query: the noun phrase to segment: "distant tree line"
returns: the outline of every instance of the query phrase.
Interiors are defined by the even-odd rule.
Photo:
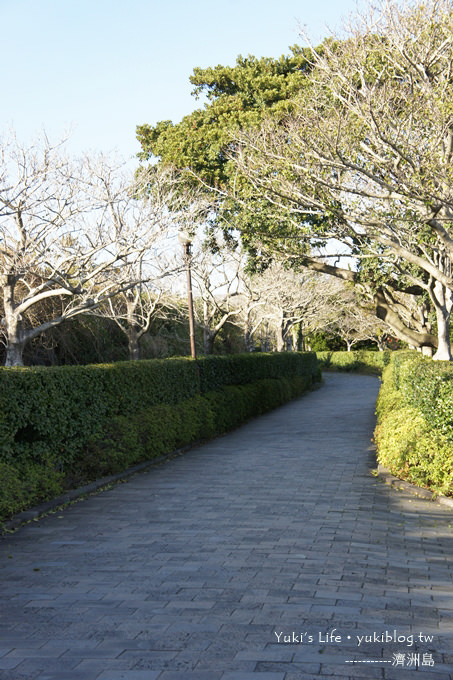
[[[389,330],[379,323],[363,301],[358,300],[354,289],[321,274],[284,268],[276,263],[263,273],[248,274],[244,269],[246,258],[237,252],[223,249],[214,254],[200,245],[194,254],[192,264],[195,316],[196,346],[199,354],[337,349],[350,349],[359,345],[383,349],[390,338]],[[183,289],[185,281],[176,259],[175,270],[166,277],[165,289],[151,291],[140,284],[104,301],[94,308],[54,325],[38,334],[25,344],[22,358],[25,365],[41,364],[48,365],[102,363],[134,359],[147,359],[190,354],[187,299]],[[23,318],[24,328],[44,328],[50,319],[62,317],[66,300],[55,296],[34,305],[33,314]],[[4,343],[0,348],[0,362],[5,363],[7,355]]]

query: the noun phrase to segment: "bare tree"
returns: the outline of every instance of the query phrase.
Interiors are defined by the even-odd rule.
[[[436,359],[451,359],[449,329],[453,290],[452,254],[453,182],[453,120],[450,103],[453,96],[453,17],[450,0],[428,0],[419,4],[380,1],[378,10],[359,18],[344,40],[334,38],[324,42],[320,50],[313,49],[313,70],[292,115],[278,125],[269,120],[258,132],[243,133],[235,150],[238,170],[246,176],[258,195],[280,212],[292,215],[301,240],[335,238],[347,247],[352,257],[374,259],[378,264],[371,281],[379,313],[405,340],[416,340],[418,333],[405,327],[396,306],[389,302],[393,290],[428,294],[436,313],[438,333]],[[300,222],[303,214],[325,219],[312,221],[311,228]],[[434,344],[429,333],[423,332],[421,344]],[[335,274],[346,277],[346,273],[338,269]]]
[[[370,340],[378,344],[379,349],[383,349],[383,344],[382,339],[389,333],[390,328],[378,319],[375,314],[369,303],[360,299],[357,291],[350,285],[344,285],[342,290],[338,298],[334,318],[325,326],[324,330],[331,334],[339,336],[346,344],[347,351],[351,351],[354,345],[362,341]]]
[[[181,175],[170,167],[150,167],[141,167],[137,175],[137,186],[125,196],[124,200],[114,204],[112,211],[117,222],[125,224],[137,218],[131,210],[136,204],[136,191],[143,201],[139,205],[152,207],[156,212],[151,217],[148,213],[149,227],[147,248],[129,266],[128,276],[133,285],[109,300],[97,309],[96,314],[112,318],[128,339],[129,356],[130,360],[140,359],[140,342],[149,330],[153,319],[159,318],[163,320],[181,307],[175,303],[170,288],[182,266],[175,254],[177,235],[181,231],[192,236],[203,223],[211,208],[211,204],[201,193],[198,188],[183,186]]]
[[[1,323],[6,349],[6,366],[21,365],[24,346],[32,339],[68,319],[96,308],[118,294],[129,290],[139,283],[139,278],[131,278],[131,272],[162,230],[167,203],[139,197],[143,187],[124,174],[120,166],[103,157],[71,160],[64,155],[62,143],[53,146],[46,137],[26,149],[12,136],[0,143],[2,165],[0,179],[0,289],[3,301],[4,316]],[[59,299],[61,303],[58,313],[37,325],[32,325],[32,309],[46,299]]]
[[[241,298],[242,304],[240,313],[237,318],[237,322],[243,330],[244,336],[244,349],[248,352],[253,351],[256,347],[256,343],[255,336],[259,329],[261,334],[264,320],[262,310],[266,302],[263,292],[257,284],[253,277],[247,276],[243,271],[242,278],[242,287]],[[261,349],[266,352],[268,348],[265,342],[261,342]]]
[[[120,293],[113,298],[108,299],[107,312],[101,315],[112,318],[127,338],[128,344],[129,360],[140,360],[140,342],[142,338],[149,330],[152,319],[157,316],[160,310],[162,291],[158,290],[153,292],[146,283],[138,283],[136,286]],[[99,311],[102,313],[102,307]]]
[[[338,300],[341,290],[341,282],[326,276],[306,269],[296,270],[286,267],[280,262],[274,262],[265,272],[252,276],[249,284],[261,304],[254,309],[255,329],[261,327],[266,329],[266,333],[273,332],[276,350],[294,349],[299,350],[304,348],[304,335],[318,329],[323,328],[334,320],[338,313]]]
[[[192,268],[194,283],[195,305],[195,322],[197,326],[203,329],[204,349],[204,354],[212,354],[216,338],[227,322],[240,324],[240,318],[244,305],[244,299],[242,295],[242,278],[245,259],[242,253],[223,247],[214,253],[210,250],[201,248],[194,256],[192,262]]]

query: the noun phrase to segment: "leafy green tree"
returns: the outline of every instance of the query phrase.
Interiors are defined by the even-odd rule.
[[[213,68],[195,68],[190,80],[194,86],[193,94],[196,98],[205,97],[206,103],[178,123],[162,120],[153,127],[146,124],[137,127],[137,137],[143,149],[139,156],[142,161],[159,159],[161,165],[174,167],[185,174],[187,184],[202,185],[214,203],[209,218],[213,233],[221,228],[228,239],[237,227],[243,227],[244,243],[247,247],[247,230],[260,229],[262,224],[277,237],[279,229],[289,230],[294,218],[281,217],[280,225],[273,214],[270,222],[268,203],[255,196],[247,180],[239,175],[231,157],[236,146],[235,135],[240,129],[258,126],[268,114],[278,122],[291,110],[294,98],[303,86],[312,67],[310,51],[293,46],[290,53],[277,59],[238,56],[235,66],[217,66]]]
[[[142,147],[141,161],[157,157],[165,164],[181,169],[187,169],[208,186],[224,190],[230,183],[235,172],[228,153],[233,142],[233,132],[245,127],[259,124],[268,111],[277,116],[288,113],[293,98],[302,86],[311,66],[306,52],[293,46],[291,56],[283,56],[279,59],[238,56],[235,66],[218,66],[214,68],[195,68],[190,80],[194,87],[193,93],[197,99],[202,95],[206,97],[206,104],[175,124],[170,121],[160,121],[153,127],[146,124],[137,126],[137,137]]]
[[[298,175],[279,165],[279,176],[275,174],[276,165],[272,157],[276,131],[288,140],[287,120],[296,118],[316,95],[311,77],[314,68],[319,69],[319,62],[325,53],[334,52],[336,43],[328,42],[316,49],[292,47],[290,55],[278,58],[238,57],[235,65],[203,69],[195,68],[191,79],[196,97],[206,96],[206,104],[175,124],[170,121],[161,121],[153,127],[145,124],[137,127],[137,137],[142,146],[141,161],[158,160],[161,165],[173,167],[186,175],[186,185],[201,184],[208,195],[214,198],[209,216],[208,240],[215,249],[215,233],[221,228],[227,240],[236,229],[240,231],[242,243],[249,255],[249,268],[263,271],[275,258],[303,265],[360,285],[375,304],[378,316],[390,324],[399,338],[415,346],[436,346],[436,339],[425,326],[408,322],[410,315],[405,308],[403,297],[417,295],[424,302],[428,292],[393,269],[389,280],[387,274],[391,267],[375,256],[375,243],[369,244],[362,238],[346,244],[352,255],[360,260],[357,272],[332,266],[322,257],[314,257],[310,254],[334,235],[338,238],[336,199],[318,206],[294,200],[289,187],[292,182],[299,186]],[[240,130],[261,130],[259,137],[249,132],[245,145]],[[279,182],[283,179],[287,183],[281,196]],[[244,168],[244,154],[249,156],[249,166]],[[250,166],[255,163],[259,181]],[[395,290],[401,292],[395,302]],[[266,128],[271,138],[266,141]],[[364,256],[364,247],[370,251]]]
[[[342,243],[352,257],[361,259],[359,270],[343,276],[370,283],[380,313],[391,324],[389,309],[402,321],[397,302],[391,300],[393,290],[417,293],[431,304],[436,313],[438,350],[435,359],[450,359],[449,321],[453,300],[453,233],[452,228],[453,206],[453,83],[451,66],[453,62],[453,14],[450,0],[427,0],[414,6],[382,2],[376,14],[352,29],[348,39],[325,42],[321,53],[313,49],[314,62],[313,77],[308,78],[295,108],[284,121],[267,120],[258,131],[249,129],[237,137],[242,146],[235,147],[234,159],[240,174],[244,175],[259,197],[273,207],[276,214],[293,215],[296,222],[301,213],[325,218],[320,222],[310,221],[307,234],[300,232],[301,238],[327,240],[332,237]],[[249,234],[258,247],[266,247],[266,235]],[[422,344],[434,344],[426,332]],[[376,266],[366,268],[367,259]]]

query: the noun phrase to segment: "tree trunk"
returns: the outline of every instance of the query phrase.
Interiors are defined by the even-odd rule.
[[[378,351],[382,352],[383,351],[387,348],[386,347],[384,336],[380,337],[378,337],[380,336],[376,337],[376,341],[378,349]]]
[[[140,354],[139,337],[137,331],[133,326],[129,326],[127,331],[129,358],[132,361],[140,359]]]
[[[4,321],[6,333],[6,355],[5,366],[11,367],[14,366],[23,366],[23,353],[27,338],[23,328],[23,322],[21,317],[17,310],[14,299],[15,285],[16,281],[14,276],[10,275],[5,277],[5,284],[3,290],[4,313],[5,313]]]
[[[303,351],[304,347],[304,340],[302,327],[302,323],[297,323],[293,328],[293,333],[292,331],[293,339],[293,346],[294,350],[298,352]]]
[[[215,337],[211,330],[211,321],[213,318],[208,302],[205,299],[203,302],[203,345],[204,353],[208,355],[213,353],[213,348]]]
[[[282,325],[279,325],[276,331],[276,348],[277,352],[282,352],[284,351],[285,343]]]
[[[269,352],[270,350],[269,324],[269,323],[270,322],[266,321],[263,325],[263,329],[261,330],[260,339],[260,351],[263,352]]]
[[[249,330],[245,330],[244,335],[244,344],[245,350],[246,352],[250,352],[252,351],[254,346],[253,335]]]
[[[392,308],[385,296],[382,287],[375,292],[376,317],[384,321],[389,325],[396,337],[414,347],[420,349],[425,346],[437,348],[437,338],[429,332],[419,332],[407,327],[398,315]]]
[[[5,319],[6,323],[7,337],[5,366],[23,366],[23,353],[26,342],[26,337],[22,327],[22,320],[14,314],[8,314]]]
[[[25,344],[24,340],[15,341],[8,339],[6,350],[6,355],[5,366],[10,367],[19,366],[23,366],[23,353]]]
[[[282,352],[286,350],[291,351],[292,347],[288,346],[292,339],[288,335],[291,328],[291,320],[286,318],[285,312],[282,312],[276,334],[277,346],[277,351]]]
[[[210,329],[204,328],[204,353],[208,355],[213,354],[214,346],[214,342],[217,334],[211,331]]]
[[[436,352],[433,357],[434,360],[440,360],[451,361],[452,357],[450,345],[449,326],[449,319],[441,315],[437,315],[438,331],[438,348]]]
[[[450,341],[450,317],[452,306],[452,292],[447,290],[438,280],[431,291],[431,298],[435,307],[436,313],[438,346],[437,350],[433,357],[434,360],[439,360],[452,361]]]

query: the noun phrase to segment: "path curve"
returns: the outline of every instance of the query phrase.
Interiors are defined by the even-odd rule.
[[[452,510],[390,488],[370,474],[376,465],[371,441],[379,380],[372,376],[326,374],[323,387],[200,448],[32,524],[0,540],[0,680],[307,680],[313,678],[378,678],[406,680],[417,670],[437,680],[446,680],[453,675]]]

